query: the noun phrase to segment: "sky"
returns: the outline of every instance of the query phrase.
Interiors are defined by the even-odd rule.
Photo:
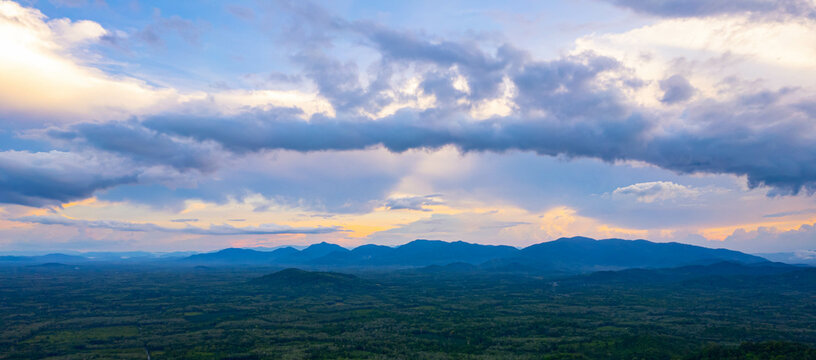
[[[304,245],[325,241],[351,247],[369,243],[397,245],[419,238],[521,246],[572,236],[672,241],[758,253],[789,252],[816,257],[816,0],[681,1],[677,0],[475,1],[224,1],[0,0],[0,252],[109,251],[207,251],[229,247]]]

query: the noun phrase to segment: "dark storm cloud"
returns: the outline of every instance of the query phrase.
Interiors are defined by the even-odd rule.
[[[737,1],[719,0],[605,0],[615,5],[626,8],[642,13],[664,17],[700,17],[730,14],[751,13],[759,15],[767,15],[803,17],[816,17],[816,6],[811,0],[741,0]]]
[[[528,150],[547,155],[597,156],[609,160],[621,159],[625,149],[640,143],[638,139],[648,126],[646,121],[635,115],[621,119],[610,119],[604,122],[577,121],[569,123],[540,119],[527,120],[513,119],[501,119],[476,122],[468,119],[454,120],[443,118],[434,118],[432,113],[420,113],[404,111],[385,119],[373,120],[362,119],[348,120],[325,118],[313,118],[309,123],[299,119],[268,117],[257,115],[228,119],[218,118],[164,117],[147,120],[144,124],[154,130],[201,141],[215,141],[231,151],[242,153],[273,149],[283,149],[303,152],[364,149],[381,145],[393,152],[422,148],[436,149],[448,145],[454,145],[465,151],[487,151]]]
[[[422,112],[403,111],[382,120],[317,118],[308,122],[293,118],[258,114],[232,118],[165,117],[149,119],[143,124],[157,132],[204,141],[213,141],[234,152],[252,152],[270,149],[285,149],[305,152],[362,149],[381,145],[393,152],[422,148],[437,148],[451,144],[464,151],[483,151],[502,152],[510,150],[532,151],[542,155],[600,158],[606,161],[623,160],[638,160],[681,173],[708,173],[746,176],[750,187],[765,185],[775,187],[774,194],[795,194],[804,189],[810,192],[816,189],[816,144],[809,124],[812,119],[798,103],[791,105],[780,102],[755,103],[756,93],[730,102],[705,101],[688,107],[685,113],[687,126],[669,127],[654,133],[656,119],[614,101],[615,96],[602,92],[580,92],[572,96],[561,95],[547,108],[553,117],[518,117],[473,121],[463,116],[453,118],[430,111]]]
[[[816,140],[812,125],[813,117],[801,110],[800,103],[788,103],[780,99],[797,94],[787,89],[783,89],[770,95],[764,91],[745,95],[734,100],[725,102],[703,101],[688,107],[685,112],[686,127],[681,129],[666,128],[665,133],[649,142],[645,152],[638,159],[681,173],[713,173],[745,175],[751,187],[766,185],[774,187],[772,194],[795,194],[804,189],[811,194],[816,188]]]
[[[131,232],[165,232],[201,235],[268,235],[291,234],[323,234],[344,231],[338,227],[295,228],[270,224],[259,227],[235,227],[228,225],[212,225],[206,228],[190,226],[183,228],[169,228],[150,223],[141,223],[101,220],[80,220],[59,216],[28,216],[11,219],[12,221],[50,225],[59,225],[86,228],[92,228]]]

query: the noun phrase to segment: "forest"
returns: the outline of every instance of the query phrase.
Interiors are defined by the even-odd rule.
[[[398,270],[311,271],[268,266],[244,267],[175,266],[111,264],[70,265],[50,263],[33,266],[0,266],[0,359],[524,359],[816,359],[816,272],[812,267],[782,271],[729,271],[744,265],[726,264],[671,270],[609,271],[578,275],[542,275],[479,272],[457,264]]]

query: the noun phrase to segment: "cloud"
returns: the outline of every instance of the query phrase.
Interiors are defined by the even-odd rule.
[[[816,259],[816,250],[801,250],[799,251],[795,251],[793,255],[797,258],[799,259],[806,260],[812,260]]]
[[[120,155],[124,155],[139,163],[150,165],[158,164],[171,166],[180,170],[194,169],[209,172],[216,168],[219,156],[216,150],[211,146],[172,138],[166,134],[162,134],[143,127],[136,123],[109,122],[107,123],[85,123],[72,126],[66,131],[53,129],[48,132],[51,138],[67,140],[78,140],[80,144],[96,149]]]
[[[250,21],[255,19],[255,11],[250,8],[233,4],[225,5],[225,9],[231,14],[235,16],[240,19]]]
[[[0,153],[0,202],[32,206],[59,206],[60,204],[89,197],[97,191],[120,185],[137,183],[140,171],[130,169],[119,159],[101,157],[91,154],[80,154],[56,151],[44,152],[6,151]]]
[[[669,103],[685,102],[682,115],[635,103],[627,96],[648,81],[633,76],[633,67],[621,58],[587,50],[548,61],[539,61],[505,43],[488,48],[475,41],[441,39],[421,33],[397,31],[375,23],[339,19],[319,9],[296,5],[295,27],[304,31],[291,42],[304,44],[294,52],[296,59],[321,92],[310,100],[290,101],[279,94],[237,91],[180,95],[175,89],[155,89],[139,83],[135,88],[153,97],[166,90],[168,106],[161,112],[153,100],[145,102],[150,110],[119,109],[120,116],[106,115],[104,124],[91,117],[87,123],[53,129],[48,134],[75,151],[124,158],[137,167],[123,173],[132,177],[148,169],[166,166],[181,172],[214,172],[223,157],[277,150],[308,152],[360,150],[382,147],[394,152],[454,146],[463,151],[505,152],[517,150],[552,156],[597,158],[609,162],[636,160],[684,174],[705,173],[745,176],[752,187],[765,185],[774,187],[772,194],[793,194],[816,190],[816,137],[810,125],[816,105],[807,89],[720,88],[728,96],[712,96],[701,85],[700,96],[690,96],[697,78],[675,75],[663,81],[662,97],[650,97]],[[105,28],[64,20],[48,20],[36,10],[7,5],[14,11],[3,24],[51,44],[44,49],[22,47],[77,71],[76,84],[120,83],[131,80],[113,77],[65,57],[55,34],[77,33],[72,38],[95,41]],[[409,72],[416,85],[413,92],[434,95],[434,107],[408,105],[386,116],[369,116],[403,99],[394,88],[396,73]],[[355,44],[379,55],[368,74],[359,74],[360,63],[327,55],[335,37],[351,35]],[[512,112],[502,116],[473,117],[472,112],[480,102],[502,95],[506,83]],[[40,194],[39,202],[28,203],[51,204],[126,182],[99,183],[88,179],[73,196]],[[91,95],[107,108],[117,108],[118,101],[139,102],[105,87]],[[45,84],[32,99],[42,99],[55,87],[48,80],[27,76],[24,85]],[[318,111],[308,112],[303,104],[325,98],[333,101]],[[182,102],[189,106],[200,105],[205,110],[174,109]],[[54,92],[68,96],[78,93],[69,86]],[[677,28],[657,26],[660,36]],[[73,98],[69,104],[87,104],[86,98]],[[131,121],[118,122],[124,112]],[[26,68],[28,72],[38,75],[42,70]],[[24,202],[8,195],[5,201]],[[660,79],[673,72],[661,71]],[[750,55],[754,45],[743,52]]]
[[[527,112],[540,116],[492,118],[482,121],[473,121],[461,113],[431,109],[423,111],[406,109],[388,117],[374,120],[364,117],[342,116],[335,117],[313,116],[308,122],[296,119],[285,109],[248,113],[234,118],[167,115],[147,118],[142,124],[154,131],[204,141],[214,141],[229,150],[240,153],[272,149],[286,149],[300,151],[316,151],[362,149],[380,145],[397,152],[418,148],[437,148],[447,145],[454,145],[465,151],[484,151],[529,150],[548,155],[598,156],[608,160],[620,159],[623,145],[640,143],[639,139],[650,127],[649,121],[625,105],[619,92],[597,86],[594,81],[618,65],[612,59],[586,54],[549,62],[531,62],[511,74],[519,92],[517,99]]]
[[[94,148],[131,158],[136,163],[145,165],[164,164],[182,171],[193,169],[209,171],[218,166],[219,147],[238,155],[279,149],[305,152],[359,150],[382,146],[395,153],[415,149],[437,149],[451,144],[463,151],[530,151],[541,155],[598,158],[605,161],[632,160],[642,161],[683,174],[708,173],[746,176],[750,187],[766,185],[776,188],[774,194],[793,194],[816,189],[816,155],[814,151],[814,135],[808,128],[813,102],[805,90],[789,89],[740,91],[725,99],[702,98],[686,105],[681,119],[674,119],[672,114],[631,103],[625,95],[635,84],[624,63],[612,57],[586,52],[549,61],[536,61],[509,46],[500,46],[491,54],[468,42],[434,41],[420,35],[390,30],[380,25],[362,22],[348,22],[317,12],[308,14],[310,23],[317,39],[301,52],[304,67],[322,93],[340,111],[337,115],[315,113],[304,120],[304,112],[295,108],[271,107],[263,111],[246,111],[238,115],[168,112],[125,123],[83,124],[53,134]],[[471,117],[468,109],[450,107],[402,109],[389,116],[375,119],[354,113],[353,109],[367,109],[367,102],[381,103],[374,94],[391,90],[388,80],[391,64],[432,64],[431,78],[422,87],[446,97],[469,96],[473,100],[494,96],[494,85],[508,81],[514,89],[514,111],[506,116],[496,116],[481,120]],[[367,87],[359,84],[356,63],[340,61],[314,49],[332,38],[332,31],[356,34],[381,55],[377,72]],[[663,99],[667,102],[690,101],[690,85],[684,77],[665,78]],[[781,162],[774,159],[780,151],[788,155]],[[467,86],[455,84],[456,73]]]
[[[684,102],[690,99],[695,94],[695,89],[686,78],[680,75],[674,75],[664,80],[660,81],[660,88],[665,92],[661,100],[662,102],[668,104],[674,104]]]
[[[605,121],[616,122],[632,115],[632,111],[621,96],[621,90],[627,87],[625,83],[617,84],[613,87],[606,88],[600,80],[604,77],[619,77],[614,71],[621,69],[621,64],[613,58],[588,52],[549,61],[533,61],[524,63],[522,67],[514,71],[511,77],[519,91],[515,99],[522,112],[535,114],[543,112],[553,118],[564,120],[581,120],[601,123]]]
[[[764,185],[776,188],[772,195],[785,194],[796,194],[803,189],[810,193],[816,190],[816,168],[811,161],[816,160],[813,130],[809,124],[811,117],[797,108],[796,96],[786,95],[784,89],[771,98],[756,97],[757,93],[744,95],[725,102],[703,101],[684,108],[687,124],[681,129],[672,129],[648,144],[648,150],[640,160],[683,173],[723,173],[747,176],[749,187]],[[786,154],[781,159],[777,154]]]
[[[748,231],[741,229],[736,230],[721,243],[723,247],[745,251],[756,252],[773,252],[794,251],[810,249],[816,248],[816,224],[805,224],[796,229],[783,231],[773,227],[761,227],[752,231]]]
[[[613,196],[622,197],[633,197],[639,202],[650,203],[656,201],[662,201],[674,199],[696,197],[701,193],[700,190],[671,182],[659,181],[647,182],[635,184],[615,189],[612,193]]]
[[[443,39],[434,41],[406,32],[399,32],[371,22],[356,22],[348,25],[350,29],[360,36],[364,37],[381,55],[386,63],[417,63],[432,64],[444,69],[456,66],[457,70],[467,79],[469,89],[467,93],[469,100],[479,100],[496,97],[505,74],[504,70],[527,55],[507,45],[500,46],[493,55],[482,51],[476,42],[465,42],[451,41]]]
[[[801,110],[801,102],[794,102],[797,95],[778,93],[779,98],[766,101],[749,94],[725,102],[701,101],[685,108],[686,123],[654,130],[659,120],[613,101],[614,95],[579,89],[554,97],[563,101],[548,106],[549,99],[540,103],[552,115],[543,117],[510,117],[477,121],[451,117],[431,111],[403,112],[379,120],[313,117],[308,123],[277,112],[248,114],[233,118],[207,118],[184,116],[164,116],[147,119],[143,124],[154,131],[203,141],[214,141],[230,151],[241,153],[275,149],[285,149],[305,152],[335,150],[365,149],[381,145],[394,152],[423,148],[432,149],[453,145],[464,151],[483,151],[504,152],[510,150],[532,151],[540,155],[599,158],[606,161],[638,160],[680,173],[721,173],[746,176],[750,187],[766,185],[777,189],[776,194],[795,194],[804,189],[810,192],[816,189],[816,140],[808,125],[810,116]],[[786,154],[785,158],[777,158],[778,153]]]
[[[24,111],[28,114],[50,115],[57,113],[63,118],[97,112],[97,119],[113,116],[121,111],[136,111],[160,102],[161,97],[170,95],[171,91],[154,89],[133,78],[115,78],[91,67],[82,65],[71,53],[80,45],[97,40],[108,32],[98,24],[90,21],[73,21],[66,19],[56,19],[49,21],[39,10],[23,7],[11,1],[1,1],[0,6],[0,48],[5,49],[0,54],[0,71],[3,75],[3,80],[0,84],[0,102],[5,114],[15,111]]]
[[[526,58],[527,54],[514,48],[508,44],[503,44],[490,51],[484,51],[479,41],[456,41],[429,37],[425,34],[406,31],[398,31],[371,21],[350,21],[340,18],[309,2],[283,2],[283,9],[292,15],[290,27],[285,34],[285,41],[296,50],[292,60],[304,69],[305,76],[316,84],[322,96],[331,100],[336,109],[344,115],[379,114],[385,109],[404,106],[397,105],[424,103],[423,95],[445,100],[450,98],[452,85],[458,81],[465,83],[470,90],[457,92],[457,101],[436,102],[436,106],[458,108],[463,107],[476,109],[485,106],[484,101],[502,99],[507,70]],[[339,60],[327,55],[325,49],[333,47],[334,42],[343,41],[345,47],[350,38],[353,48],[367,53],[372,51],[380,57],[366,68],[367,72],[361,72],[356,62]],[[407,72],[414,72],[422,82],[410,95],[393,90],[400,87],[396,81]]]
[[[700,17],[730,14],[751,13],[759,15],[781,15],[799,17],[816,17],[816,5],[810,0],[750,0],[728,1],[690,0],[605,0],[613,4],[642,13],[664,17]]]
[[[154,131],[204,141],[214,141],[229,150],[239,153],[276,149],[283,149],[307,152],[316,151],[364,149],[381,145],[394,152],[402,152],[410,149],[429,148],[433,149],[452,144],[465,151],[490,151],[525,150],[547,155],[593,156],[611,160],[621,158],[630,141],[637,142],[638,138],[649,125],[645,120],[635,115],[617,119],[593,119],[563,123],[555,119],[530,119],[508,118],[489,120],[479,122],[438,118],[432,113],[401,112],[390,117],[377,120],[358,119],[314,118],[307,122],[276,113],[255,113],[233,118],[216,118],[188,116],[162,116],[148,119],[143,124]]]
[[[47,23],[52,32],[52,34],[60,44],[70,46],[76,46],[95,41],[108,33],[100,24],[88,20],[72,21],[66,18],[61,18],[52,20]]]
[[[816,213],[816,209],[802,209],[804,210],[787,211],[768,214],[763,215],[762,217],[765,218],[778,218],[791,216],[798,215],[812,214]]]
[[[621,66],[649,85],[624,91],[638,106],[639,111],[654,116],[644,152],[635,159],[683,174],[694,173],[732,174],[746,177],[750,187],[766,185],[776,189],[770,194],[796,194],[803,190],[813,192],[816,172],[808,163],[814,153],[813,113],[809,110],[814,102],[811,73],[805,70],[816,65],[814,22],[810,20],[782,22],[760,21],[742,16],[730,16],[701,19],[669,19],[618,34],[591,35],[577,41],[576,52],[592,51],[617,60]],[[680,106],[668,108],[660,100],[668,94],[658,86],[667,74],[682,73],[684,78],[695,86],[695,94]],[[786,154],[779,163],[772,154]],[[669,95],[665,100],[676,100],[684,98]]]
[[[93,228],[127,232],[155,232],[178,233],[201,235],[269,235],[292,234],[324,234],[344,231],[338,227],[324,227],[300,228],[270,224],[266,224],[256,227],[234,227],[226,224],[220,225],[211,225],[207,228],[189,226],[182,228],[169,228],[150,223],[141,223],[105,220],[85,220],[73,219],[62,216],[26,216],[12,219],[12,221],[50,225],[59,225],[83,228]]]
[[[248,113],[234,117],[166,115],[147,118],[139,125],[110,125],[88,127],[97,130],[113,131],[125,141],[100,148],[126,154],[130,143],[143,139],[145,146],[134,146],[133,158],[163,162],[181,169],[194,168],[205,169],[213,163],[201,150],[203,145],[212,142],[233,153],[241,154],[280,149],[304,152],[358,150],[382,146],[395,153],[413,149],[437,149],[451,144],[463,151],[505,152],[512,150],[531,151],[540,155],[599,158],[605,161],[638,160],[683,174],[696,173],[730,174],[747,177],[749,187],[770,186],[776,189],[772,194],[795,194],[804,189],[809,192],[816,190],[816,139],[808,125],[809,114],[802,110],[809,100],[800,101],[798,92],[784,89],[777,92],[748,93],[728,101],[699,101],[686,106],[684,123],[661,125],[660,120],[645,110],[624,105],[613,91],[595,89],[575,79],[576,75],[569,72],[556,72],[566,77],[549,80],[563,85],[562,90],[547,90],[542,83],[529,90],[519,85],[519,91],[541,92],[544,99],[534,106],[547,113],[542,116],[512,116],[478,121],[435,111],[402,111],[383,119],[313,117],[306,122],[285,109]],[[93,144],[92,132],[76,132],[85,138],[85,143]],[[550,99],[546,97],[547,91],[556,92]],[[151,147],[175,151],[153,151]],[[777,158],[778,153],[786,154],[785,158]]]
[[[431,210],[425,207],[443,203],[438,199],[441,195],[427,195],[425,196],[415,196],[395,197],[387,199],[384,205],[386,209],[393,210],[406,210],[427,211]]]
[[[411,171],[413,163],[426,154],[422,150],[401,155],[394,155],[383,149],[359,151],[327,152],[264,151],[228,157],[212,174],[194,170],[180,171],[160,166],[148,167],[153,172],[166,175],[166,178],[150,178],[140,177],[140,184],[110,189],[98,195],[101,200],[147,205],[156,209],[184,210],[186,199],[195,199],[220,204],[228,203],[233,200],[240,201],[255,194],[263,195],[269,201],[259,201],[251,208],[268,209],[281,206],[333,213],[354,213],[367,212],[379,207],[403,175]],[[222,219],[246,216],[225,214]]]
[[[100,43],[127,46],[126,34],[118,30],[104,28],[98,23],[87,20],[72,21],[66,18],[50,19],[37,9],[24,7],[14,2],[0,0],[0,49],[0,72],[4,80],[0,83],[0,123],[23,127],[40,124],[54,124],[84,122],[98,122],[129,119],[136,115],[155,114],[167,111],[191,110],[199,113],[226,114],[239,112],[249,108],[264,108],[268,105],[299,108],[306,116],[316,112],[333,113],[333,109],[321,97],[296,90],[225,90],[213,92],[196,91],[184,92],[170,86],[158,86],[154,83],[125,74],[112,74],[99,69],[110,67],[109,61],[92,50],[91,45]],[[179,18],[158,16],[154,28],[155,42],[163,42],[160,32],[176,32],[186,41],[197,42],[201,26]]]
[[[138,39],[151,46],[165,47],[165,37],[172,32],[176,34],[187,43],[193,45],[199,45],[199,39],[201,35],[209,26],[207,23],[197,23],[179,16],[175,15],[167,17],[163,17],[158,9],[154,9],[153,22],[134,34],[133,37]]]
[[[617,33],[600,33],[588,35],[577,39],[572,53],[593,52],[599,55],[614,58],[646,85],[630,96],[649,106],[660,106],[655,100],[662,98],[663,92],[657,85],[670,74],[681,74],[696,87],[700,95],[720,99],[730,97],[735,90],[744,91],[756,91],[758,87],[810,86],[816,77],[807,70],[816,66],[816,19],[800,19],[796,21],[774,21],[770,19],[758,19],[741,15],[732,15],[709,18],[662,19],[647,25]],[[735,82],[745,82],[746,86],[736,90],[725,85]]]

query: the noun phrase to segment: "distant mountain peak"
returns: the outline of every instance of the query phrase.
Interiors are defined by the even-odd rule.
[[[595,242],[599,241],[599,240],[592,238],[580,236],[576,236],[572,237],[562,237],[555,240],[552,241],[554,242]],[[606,239],[609,240],[620,240],[618,239]]]
[[[730,261],[744,263],[754,263],[768,261],[763,258],[735,251],[724,249],[713,249],[687,244],[671,242],[663,243],[644,240],[604,239],[598,240],[585,237],[571,237],[532,245],[521,250],[521,258],[526,259],[526,264],[545,264],[557,268],[589,271],[594,270],[634,268],[653,268],[708,264],[723,261]]]
[[[330,243],[324,241],[322,242],[313,244],[304,249],[304,250],[313,249],[325,248],[340,249],[347,249],[339,245]]]

